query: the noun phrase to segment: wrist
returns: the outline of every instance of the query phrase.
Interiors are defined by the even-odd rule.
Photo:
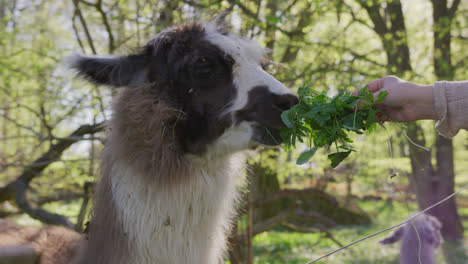
[[[439,118],[435,110],[435,104],[433,92],[433,85],[417,85],[415,97],[415,104],[417,115],[417,120],[425,119],[436,120]]]

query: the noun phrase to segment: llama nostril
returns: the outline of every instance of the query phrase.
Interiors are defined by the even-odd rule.
[[[289,109],[295,105],[299,102],[298,97],[290,94],[285,94],[287,95],[280,95],[276,96],[274,104],[275,107],[282,111],[285,111]]]

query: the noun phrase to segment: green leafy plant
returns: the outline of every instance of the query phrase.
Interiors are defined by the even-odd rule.
[[[285,149],[288,150],[295,146],[297,142],[305,143],[307,141],[309,148],[301,153],[296,162],[299,165],[306,163],[311,159],[319,148],[327,146],[331,148],[334,147],[336,152],[328,155],[332,167],[336,167],[354,151],[351,145],[352,141],[348,134],[350,132],[361,134],[366,130],[371,131],[375,129],[376,123],[376,116],[380,111],[375,105],[383,102],[387,95],[386,91],[380,93],[376,99],[373,94],[369,92],[367,87],[361,89],[357,95],[353,95],[347,92],[341,92],[332,98],[328,96],[323,92],[319,93],[306,85],[299,88],[299,103],[288,110],[283,112],[281,116],[282,120],[286,127],[282,129],[281,136],[285,143]],[[362,102],[361,108],[358,112],[358,102]]]

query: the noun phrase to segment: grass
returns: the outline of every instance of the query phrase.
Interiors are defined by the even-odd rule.
[[[339,247],[330,240],[316,233],[312,234],[308,234],[293,232],[289,232],[283,229],[277,229],[257,235],[254,239],[254,249],[255,263],[276,264],[283,263],[300,264],[304,264],[329,252]],[[347,244],[373,233],[400,222],[407,218],[408,212],[405,204],[393,202],[392,204],[381,201],[377,202],[374,201],[370,202],[362,202],[361,207],[372,215],[373,220],[373,224],[366,226],[342,227],[338,227],[331,230],[336,239],[343,244]],[[384,238],[389,233],[385,233],[378,236],[370,238],[349,248],[339,252],[329,257],[316,262],[318,264],[322,263],[333,264],[391,264],[397,264],[399,255],[399,243],[388,246],[379,245],[378,241]],[[437,263],[442,264],[446,263],[440,248],[437,251]],[[412,213],[416,208],[414,204],[409,204]],[[457,249],[467,251],[468,247],[468,243],[465,243],[464,249]],[[465,263],[466,260],[460,260],[460,263]],[[465,227],[468,222],[465,220]]]

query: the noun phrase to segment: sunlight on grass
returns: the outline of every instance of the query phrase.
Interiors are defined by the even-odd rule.
[[[283,263],[304,264],[329,252],[338,248],[338,246],[330,240],[317,233],[312,234],[292,232],[280,229],[275,229],[274,231],[266,232],[256,236],[254,239],[254,249],[255,263],[275,264]],[[395,202],[391,203],[383,201],[369,201],[360,203],[363,209],[370,213],[373,223],[367,226],[339,227],[330,230],[336,239],[343,244],[347,244],[373,233],[398,223],[406,219],[409,214],[416,210],[416,204],[408,204],[410,211],[408,212],[407,205]],[[339,264],[343,264],[347,263],[352,264],[373,264],[377,263],[388,264],[397,264],[399,256],[399,243],[388,246],[379,245],[378,241],[384,238],[389,233],[385,233],[378,236],[370,238],[349,248],[339,252],[331,256],[315,263]],[[441,249],[437,249],[437,263],[444,264],[445,262]],[[465,251],[468,246],[465,242]],[[468,222],[465,220],[465,227]]]

